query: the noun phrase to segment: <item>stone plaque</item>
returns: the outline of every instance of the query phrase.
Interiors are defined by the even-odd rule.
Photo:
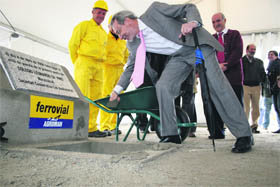
[[[0,61],[12,87],[16,90],[27,90],[40,92],[57,95],[77,98],[79,97],[70,81],[60,65],[56,64],[28,55],[9,49],[0,46]]]

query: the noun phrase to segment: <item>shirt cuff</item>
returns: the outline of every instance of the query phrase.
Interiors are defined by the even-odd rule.
[[[189,22],[195,22],[197,24],[197,28],[198,27],[202,26],[202,24],[195,20]]]
[[[115,92],[119,95],[121,92],[122,90],[123,92],[123,87],[119,86],[121,85],[116,85],[114,89],[112,90]]]

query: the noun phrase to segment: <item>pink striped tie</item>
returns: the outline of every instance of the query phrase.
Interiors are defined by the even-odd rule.
[[[143,35],[142,34],[142,30],[141,32],[140,30],[139,35],[141,42],[138,48],[137,49],[135,62],[134,66],[134,70],[132,74],[131,79],[136,88],[143,84],[144,80],[145,61],[146,57],[146,47],[144,41]]]
[[[219,63],[223,63],[225,61],[224,52],[223,51],[221,52],[222,51],[217,51],[217,58],[219,62]],[[221,32],[220,34],[219,32],[218,39],[219,43],[223,46],[224,46],[223,37],[222,39],[223,32]]]

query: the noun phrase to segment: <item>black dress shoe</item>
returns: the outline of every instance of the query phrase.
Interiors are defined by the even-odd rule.
[[[278,131],[271,132],[274,133],[280,133],[280,129],[276,130]]]
[[[181,138],[179,135],[174,135],[176,136],[167,136],[163,137],[160,141],[160,143],[172,143],[181,144],[182,143]]]
[[[215,135],[214,137],[210,135],[209,137],[208,135],[208,139],[225,139],[225,135],[221,135],[223,134],[219,135]]]
[[[193,138],[197,136],[192,132],[190,132],[188,136],[188,137],[192,137]]]
[[[252,129],[252,133],[257,134],[259,134],[261,132],[256,129],[259,127],[253,127]]]
[[[252,141],[252,137],[250,136],[245,136],[247,137],[242,137],[238,138],[233,147],[232,150],[233,153],[244,153],[250,151],[252,147],[253,142]]]
[[[146,126],[140,126],[139,128],[141,133],[144,133],[146,128]],[[149,130],[147,130],[147,134],[151,133],[149,131]]]
[[[209,137],[208,135],[208,139],[225,139],[225,128],[221,129],[223,130],[219,129],[215,129],[214,133],[213,133],[215,135],[212,135],[212,134],[211,132]]]

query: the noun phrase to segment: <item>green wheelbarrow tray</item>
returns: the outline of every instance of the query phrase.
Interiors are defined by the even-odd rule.
[[[132,123],[123,141],[125,142],[133,127],[136,125],[137,131],[137,136],[138,140],[142,141],[144,140],[149,127],[152,124],[148,123],[147,125],[142,138],[140,138],[139,128],[136,124],[137,118],[137,114],[135,118],[130,114],[145,113],[156,119],[160,120],[159,114],[159,107],[156,95],[155,87],[150,86],[148,87],[140,88],[135,90],[123,93],[119,95],[120,99],[119,103],[115,100],[116,101],[109,102],[109,97],[104,98],[93,101],[85,96],[85,99],[99,108],[109,113],[117,113],[116,137],[116,141],[118,141],[118,134],[117,132],[119,128],[120,123],[123,117],[127,115],[132,121]],[[178,123],[177,125],[180,127],[191,127],[195,126],[195,123]]]

